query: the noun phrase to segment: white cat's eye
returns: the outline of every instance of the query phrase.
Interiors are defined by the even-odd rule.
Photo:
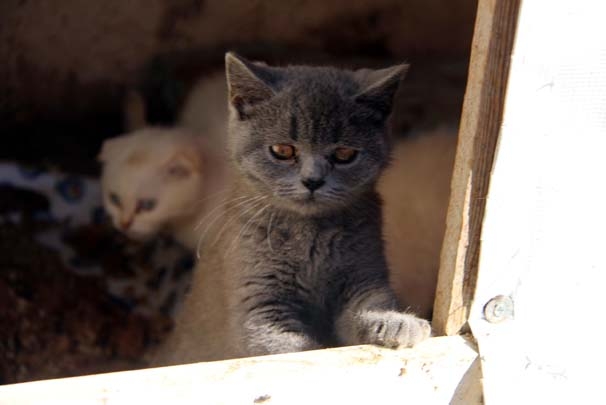
[[[358,151],[354,149],[345,147],[340,147],[335,149],[331,157],[334,162],[338,164],[344,164],[353,162],[358,155]]]
[[[292,145],[282,144],[271,145],[270,150],[271,154],[278,160],[289,160],[293,159],[296,155],[296,148]]]
[[[113,193],[110,193],[109,195],[109,199],[111,203],[118,207],[122,206],[121,205],[121,203],[120,199],[117,194]]]
[[[136,210],[138,211],[136,212],[146,211],[150,211],[154,209],[156,205],[156,200],[154,199],[142,199],[138,201]]]

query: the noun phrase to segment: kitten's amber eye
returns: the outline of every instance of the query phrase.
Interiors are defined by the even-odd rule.
[[[142,199],[138,201],[136,210],[138,211],[136,212],[146,211],[150,211],[154,209],[156,205],[156,200],[154,199]]]
[[[118,207],[122,206],[121,205],[121,203],[120,199],[117,194],[113,193],[110,193],[109,195],[109,199],[111,203]]]
[[[275,158],[281,160],[289,160],[294,158],[296,154],[296,150],[294,146],[286,144],[277,144],[270,147],[270,151]]]
[[[338,147],[333,153],[332,158],[335,163],[342,164],[350,163],[358,156],[358,151],[354,149],[350,148],[342,147]]]

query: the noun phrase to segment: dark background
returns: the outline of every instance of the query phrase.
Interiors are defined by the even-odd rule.
[[[153,123],[172,123],[191,82],[201,74],[221,67],[225,50],[236,50],[247,57],[274,63],[310,63],[346,66],[378,66],[407,60],[413,66],[399,95],[395,117],[397,132],[401,135],[441,123],[456,123],[459,117],[465,83],[476,4],[476,0],[290,0],[286,1],[252,0],[107,0],[103,1],[57,0],[2,0],[0,7],[0,160],[17,160],[82,173],[96,173],[98,169],[94,159],[104,138],[123,132],[123,96],[128,89],[138,88],[145,97],[149,120]]]

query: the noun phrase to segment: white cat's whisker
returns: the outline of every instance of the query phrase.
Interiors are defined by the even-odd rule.
[[[265,198],[264,196],[256,196],[254,197],[244,197],[246,199],[233,206],[221,211],[215,216],[213,220],[209,222],[204,230],[201,234],[198,240],[196,252],[198,258],[200,258],[200,248],[203,240],[208,232],[212,227],[212,225],[224,215],[228,212],[233,210],[240,206],[257,201],[257,200]],[[222,205],[223,207],[228,204],[235,201],[232,200],[227,203]],[[236,200],[241,200],[242,197],[235,199]]]
[[[227,253],[231,252],[237,245],[237,242],[240,240],[244,233],[252,223],[253,220],[269,207],[272,205],[268,204],[263,207],[248,220],[242,228],[241,230],[236,237],[229,246]]]
[[[226,230],[228,226],[243,215],[258,207],[263,204],[263,200],[268,197],[263,197],[254,202],[250,203],[252,205],[238,215],[235,215],[230,219],[224,223],[211,245],[212,246],[213,246],[219,241],[220,237],[225,230]]]

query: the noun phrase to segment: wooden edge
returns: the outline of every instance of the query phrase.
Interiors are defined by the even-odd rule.
[[[451,194],[447,216],[446,230],[442,248],[433,317],[433,328],[438,335],[454,335],[465,329],[476,282],[480,242],[480,234],[492,165],[502,119],[506,86],[520,0],[479,0],[473,39],[466,92],[462,112],[458,143],[451,185]]]
[[[455,403],[468,404],[481,403],[479,375],[473,371],[478,357],[475,345],[464,336],[431,338],[412,349],[391,350],[372,346],[358,346],[315,351],[132,371],[0,386],[0,403],[16,405],[35,404],[116,404],[149,403],[244,404],[377,403],[405,397],[414,403]]]

